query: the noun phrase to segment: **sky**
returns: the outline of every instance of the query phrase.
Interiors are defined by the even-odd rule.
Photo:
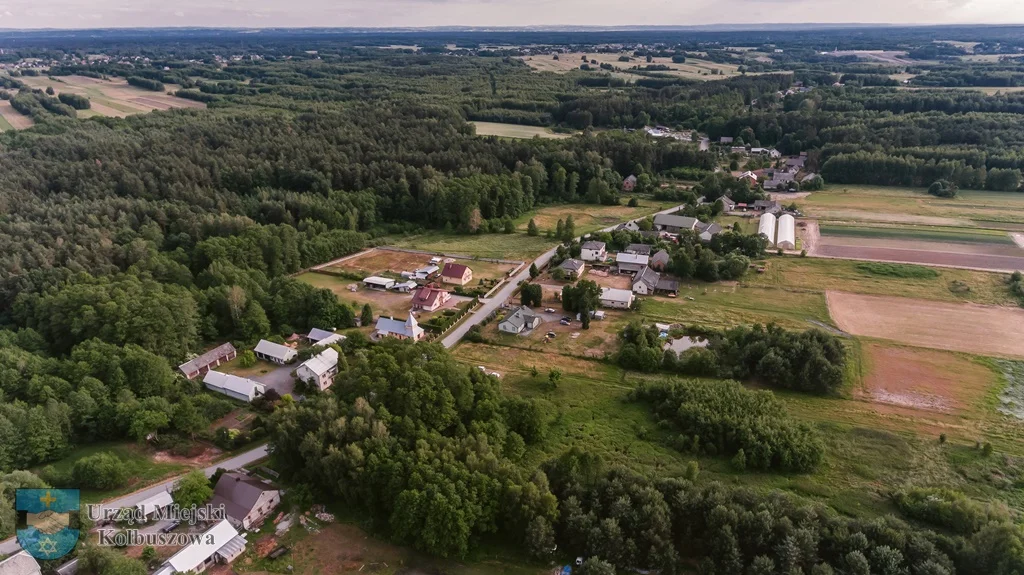
[[[584,25],[601,26],[796,23],[993,24],[1024,23],[1024,1],[1018,0],[557,0],[331,0],[0,0],[0,28],[65,28],[202,26],[215,27],[367,27]]]

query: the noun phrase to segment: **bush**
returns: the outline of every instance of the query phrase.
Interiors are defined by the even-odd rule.
[[[931,279],[939,276],[939,272],[931,268],[916,265],[874,262],[861,262],[856,265],[856,270],[873,275],[896,278],[915,279]]]
[[[124,463],[115,455],[108,453],[99,453],[79,459],[73,466],[71,475],[74,482],[79,487],[89,489],[106,490],[118,488],[124,486],[128,478],[128,472]]]
[[[248,368],[252,367],[256,364],[257,360],[256,356],[252,350],[245,350],[239,357],[239,366],[243,368]]]
[[[85,110],[90,108],[91,104],[88,98],[77,94],[67,93],[61,93],[57,96],[61,102],[78,110]]]
[[[953,490],[940,488],[913,488],[893,493],[892,500],[904,515],[964,535],[971,535],[992,521],[1004,521],[1010,519],[1006,509],[980,503],[970,499],[962,493]]]
[[[147,78],[136,76],[129,76],[127,79],[127,83],[134,86],[153,91],[157,91],[161,92],[165,90],[164,84],[159,81]]]

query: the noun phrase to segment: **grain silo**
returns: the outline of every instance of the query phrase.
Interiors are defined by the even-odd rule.
[[[791,250],[795,250],[795,221],[793,216],[789,214],[783,214],[778,220],[777,247],[784,249]]]
[[[766,213],[760,217],[759,228],[759,233],[767,238],[769,246],[774,246],[775,244],[776,218],[774,214]]]

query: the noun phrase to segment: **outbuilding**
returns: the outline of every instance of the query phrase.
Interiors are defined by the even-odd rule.
[[[778,229],[776,245],[782,249],[793,250],[796,248],[795,239],[795,221],[793,216],[789,214],[783,214],[778,220]]]
[[[250,379],[210,370],[203,379],[204,385],[209,389],[241,401],[249,402],[265,394],[265,385]]]
[[[767,238],[769,247],[775,245],[776,216],[770,213],[761,214],[759,225],[758,233]]]
[[[224,519],[219,522],[196,538],[195,542],[183,548],[173,555],[156,571],[153,575],[171,575],[175,573],[201,573],[213,565],[230,563],[244,552],[246,544],[245,540],[231,524],[228,520]]]
[[[649,256],[645,255],[632,254],[620,252],[616,254],[616,262],[619,273],[635,273],[648,265],[649,261]]]
[[[179,369],[187,379],[193,379],[198,376],[202,375],[226,362],[233,360],[237,354],[236,348],[230,343],[225,343],[206,352],[187,362],[180,365]]]
[[[258,358],[281,365],[287,364],[295,359],[297,355],[296,350],[290,347],[261,339],[254,349],[255,354]]]
[[[393,287],[396,282],[393,279],[375,276],[364,278],[363,283],[367,288],[381,291],[385,291]]]
[[[635,299],[633,292],[628,290],[613,288],[603,288],[599,300],[602,306],[617,309],[629,309],[632,305]]]

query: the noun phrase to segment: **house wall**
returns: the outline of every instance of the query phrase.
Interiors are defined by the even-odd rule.
[[[245,529],[249,529],[260,524],[280,503],[280,492],[276,490],[263,492],[250,512],[242,521],[242,525]]]
[[[507,333],[518,334],[522,332],[518,328],[509,322],[503,321],[499,323],[499,331]]]
[[[259,358],[280,365],[285,365],[287,361],[259,352],[255,352],[255,355]]]
[[[650,292],[647,284],[641,281],[633,282],[632,291],[641,295],[649,295]]]
[[[606,250],[597,250],[583,249],[581,251],[581,255],[580,259],[587,261],[603,261],[606,257]]]

